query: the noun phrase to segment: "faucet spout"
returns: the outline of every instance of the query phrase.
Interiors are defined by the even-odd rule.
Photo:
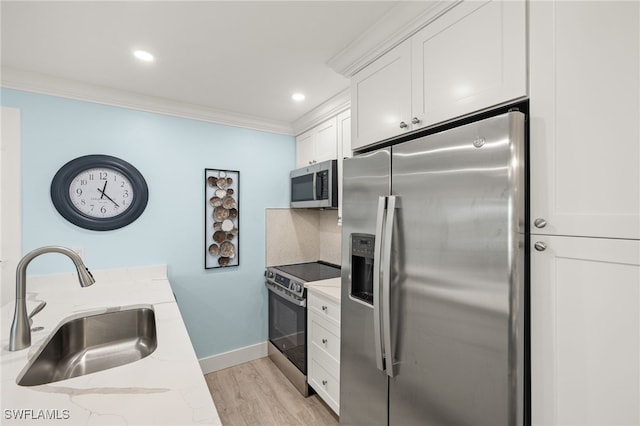
[[[87,287],[95,283],[95,280],[78,255],[72,250],[68,248],[59,246],[46,246],[34,250],[26,254],[19,263],[16,270],[16,296],[14,316],[11,327],[9,347],[9,351],[17,351],[31,346],[31,333],[29,321],[26,308],[26,269],[30,262],[41,254],[50,253],[58,253],[63,254],[70,258],[74,264],[76,269],[79,282],[82,287]]]

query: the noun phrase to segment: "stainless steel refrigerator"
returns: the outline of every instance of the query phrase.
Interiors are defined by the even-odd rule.
[[[524,420],[525,266],[525,201],[526,197],[525,144],[525,114],[514,111],[346,159],[343,174],[342,309],[341,314],[340,423],[346,425],[522,425]]]

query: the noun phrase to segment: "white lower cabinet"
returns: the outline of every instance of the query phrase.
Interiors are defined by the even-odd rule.
[[[640,419],[640,241],[630,240],[531,235],[531,379],[532,425],[639,425]]]
[[[308,343],[308,383],[326,403],[330,407],[339,415],[340,363],[340,305],[326,297],[315,292],[308,290],[308,307],[307,311]]]

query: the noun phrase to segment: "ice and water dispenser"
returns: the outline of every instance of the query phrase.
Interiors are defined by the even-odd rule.
[[[375,236],[370,234],[351,234],[351,296],[356,299],[360,300],[369,304],[373,304],[373,285],[374,263],[374,258]]]

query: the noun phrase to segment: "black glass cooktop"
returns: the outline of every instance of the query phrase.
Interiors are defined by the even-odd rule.
[[[276,269],[298,278],[303,281],[307,282],[316,281],[340,277],[341,271],[339,266],[323,262],[311,262],[305,263],[279,266],[273,267]]]

